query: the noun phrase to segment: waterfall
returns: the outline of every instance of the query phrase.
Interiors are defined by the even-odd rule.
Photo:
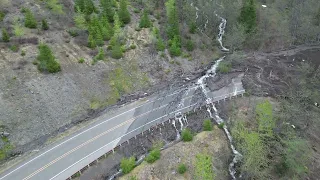
[[[225,30],[227,22],[228,21],[217,14],[215,14],[221,21],[220,25],[219,26],[219,30],[218,37],[217,39],[220,45],[222,51],[228,52],[230,50],[228,49],[223,46],[223,41],[222,43],[223,37],[224,33],[225,35]]]

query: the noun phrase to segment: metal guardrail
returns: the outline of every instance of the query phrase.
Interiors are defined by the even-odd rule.
[[[123,140],[123,142],[118,145],[117,146],[112,148],[106,153],[99,155],[99,157],[94,160],[86,166],[84,167],[80,170],[76,172],[70,177],[66,179],[72,179],[72,177],[78,177],[79,173],[81,173],[80,174],[90,166],[90,164],[95,164],[97,161],[97,159],[104,159],[101,157],[106,157],[112,153],[114,153],[122,144],[128,142],[128,144],[130,140],[143,133],[150,130],[150,129],[155,127],[168,121],[169,121],[170,117],[168,116],[173,115],[175,115],[175,113],[179,112],[179,111],[193,107],[199,103],[195,103],[193,104],[188,106],[171,112],[163,116],[157,118],[137,128],[136,128],[112,141],[100,148],[86,156],[81,159],[63,171],[58,174],[57,176],[73,166],[85,159],[89,157],[100,150],[115,142],[119,141],[123,138],[129,135],[134,133],[147,125],[151,124],[157,121],[166,117],[168,117],[165,121],[158,123],[155,124],[157,125],[152,125],[147,129],[140,132],[134,135],[129,138]],[[219,96],[218,96],[211,98],[212,102],[218,102],[221,100],[227,100],[233,97],[234,97],[241,95],[243,96],[244,92],[245,94],[245,89],[240,91],[234,92]]]

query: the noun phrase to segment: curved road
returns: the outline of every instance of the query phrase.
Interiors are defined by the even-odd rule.
[[[188,89],[183,89],[176,91],[168,91],[163,94],[143,99],[124,106],[112,113],[108,113],[100,117],[94,123],[78,132],[42,150],[32,157],[1,174],[0,180],[50,180],[55,179],[59,180],[66,179],[90,163],[122,143],[137,135],[155,125],[174,117],[177,112],[185,113],[204,103],[203,92],[198,86],[194,86]],[[233,80],[229,85],[216,91],[212,92],[206,89],[208,95],[214,102],[244,93],[241,81],[241,75]]]

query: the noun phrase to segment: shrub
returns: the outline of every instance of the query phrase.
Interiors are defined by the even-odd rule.
[[[99,52],[94,58],[94,62],[96,62],[100,60],[103,60],[105,56],[104,50],[101,48],[99,48]]]
[[[62,3],[61,5],[59,1],[60,0],[48,0],[46,1],[47,5],[47,6],[53,13],[58,14],[64,14],[63,7]]]
[[[1,11],[0,12],[0,22],[2,22],[5,16],[5,13]]]
[[[223,122],[219,124],[218,123],[218,128],[223,129],[224,127],[224,122]]]
[[[179,164],[178,169],[178,173],[180,174],[184,174],[187,170],[187,168],[185,164]]]
[[[180,56],[181,54],[181,49],[175,41],[174,41],[172,45],[169,47],[169,51],[172,56]]]
[[[14,29],[14,33],[16,37],[22,37],[24,34],[24,30],[22,26],[16,21],[14,24],[13,29]]]
[[[41,25],[42,29],[43,30],[48,30],[49,28],[48,24],[46,19],[43,19],[42,22],[42,27]]]
[[[165,49],[165,43],[162,38],[158,38],[157,42],[156,46],[157,44],[157,50],[160,51],[164,51]]]
[[[111,57],[115,59],[121,59],[119,58],[123,57],[123,53],[121,49],[121,46],[118,44],[116,44],[116,45],[112,47],[111,53]]]
[[[5,42],[9,42],[10,41],[10,37],[6,29],[3,28],[2,31],[2,40]]]
[[[25,50],[22,50],[21,52],[21,56],[25,56],[26,54]]]
[[[211,131],[212,129],[212,123],[210,119],[206,119],[208,120],[204,120],[203,125],[204,132],[205,131]]]
[[[136,45],[135,44],[131,44],[133,45],[130,45],[131,50],[132,49],[136,49]]]
[[[26,9],[25,12],[25,27],[33,29],[37,28],[37,22],[32,12],[28,9]]]
[[[145,159],[148,163],[153,163],[159,159],[160,159],[161,154],[160,152],[160,148],[157,148],[153,149]]]
[[[188,40],[186,44],[186,49],[189,51],[193,51],[194,49],[194,42],[193,44],[192,40]]]
[[[60,64],[56,61],[54,56],[50,48],[45,44],[41,44],[39,47],[39,54],[37,58],[38,63],[38,67],[39,71],[43,72],[46,71],[50,73],[55,73],[61,71],[61,69]]]
[[[133,157],[129,157],[131,158],[123,158],[121,161],[120,166],[122,170],[123,173],[126,174],[127,174],[133,170],[135,166],[135,158]]]
[[[78,61],[78,63],[82,63],[81,64],[85,62],[85,59],[84,58],[80,58]]]
[[[127,0],[120,0],[120,8],[118,13],[120,21],[124,22],[123,23],[123,24],[127,24],[130,23],[131,19],[130,14],[127,8]]]
[[[189,25],[189,31],[192,35],[193,34],[196,32],[196,27],[197,29],[196,24],[195,22],[191,22]]]
[[[180,136],[182,136],[182,140],[185,142],[188,142],[193,140],[193,136],[191,130],[187,128],[182,131],[182,135]]]
[[[14,52],[18,52],[19,50],[19,46],[15,44],[14,44],[10,46],[10,50],[12,50]]]
[[[141,18],[139,25],[140,28],[148,28],[152,25],[151,24],[147,11],[145,10],[142,17]]]
[[[77,37],[79,34],[77,30],[78,29],[71,28],[73,29],[69,29],[68,31],[69,35],[73,37]]]
[[[227,62],[220,62],[218,67],[218,71],[222,73],[226,73],[230,72],[231,68],[231,63]]]

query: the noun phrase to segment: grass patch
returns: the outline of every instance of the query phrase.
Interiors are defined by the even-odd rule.
[[[212,123],[210,119],[206,119],[208,120],[204,120],[203,125],[203,130],[206,131],[212,131]]]
[[[185,164],[179,164],[178,167],[178,173],[180,174],[184,174],[187,170],[187,168]]]
[[[190,129],[188,128],[187,128],[183,130],[181,134],[182,140],[185,142],[189,142],[193,140],[193,135]]]
[[[3,137],[1,138],[4,143],[5,143],[4,145],[0,150],[0,160],[3,160],[7,158],[9,154],[12,150],[14,148],[13,145],[11,145],[7,137]]]
[[[152,163],[153,163],[159,159],[160,159],[161,154],[160,149],[161,148],[156,148],[152,150],[145,159],[147,161],[145,162]]]
[[[63,7],[62,3],[61,5],[59,1],[60,0],[47,0],[46,3],[47,8],[50,9],[53,13],[58,14],[64,14]]]
[[[131,158],[123,158],[121,161],[120,166],[122,170],[123,173],[126,174],[127,174],[133,170],[135,166],[135,158],[133,157],[129,157]]]
[[[216,175],[214,174],[213,169],[212,160],[211,156],[204,154],[198,154],[196,155],[195,168],[195,179],[208,180],[214,180]]]
[[[75,37],[77,37],[79,34],[77,29],[73,28],[70,29],[66,32],[68,32],[70,36]]]
[[[219,63],[218,68],[217,67],[218,72],[222,73],[226,73],[230,72],[231,68],[231,63],[222,61],[222,62]]]
[[[6,14],[4,12],[0,11],[0,22],[2,22]]]

